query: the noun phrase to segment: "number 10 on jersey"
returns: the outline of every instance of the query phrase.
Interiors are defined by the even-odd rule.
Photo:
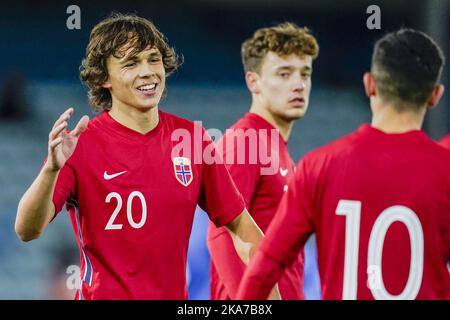
[[[369,238],[368,249],[367,273],[368,275],[367,284],[372,293],[374,298],[378,300],[402,300],[415,299],[421,287],[423,273],[424,255],[424,240],[422,227],[420,221],[414,211],[407,207],[398,205],[385,209],[376,219]],[[402,222],[407,228],[409,235],[411,247],[411,258],[408,279],[405,287],[399,295],[392,295],[387,291],[383,281],[382,270],[382,259],[383,247],[386,234],[390,226],[397,221]],[[346,217],[345,236],[344,279],[342,298],[346,300],[354,300],[357,296],[358,256],[360,244],[359,242],[361,209],[362,205],[360,201],[348,200],[340,200],[335,211],[337,215],[342,215]]]

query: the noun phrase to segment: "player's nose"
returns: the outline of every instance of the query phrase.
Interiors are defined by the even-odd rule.
[[[294,92],[295,91],[303,91],[306,87],[306,82],[301,75],[297,75],[293,77],[293,84],[292,84]]]
[[[143,62],[139,67],[139,77],[150,77],[154,75],[155,73],[152,68],[149,62]]]

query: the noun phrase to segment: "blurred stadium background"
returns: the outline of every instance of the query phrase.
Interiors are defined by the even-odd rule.
[[[69,276],[66,271],[70,265],[78,265],[78,251],[67,214],[63,211],[48,228],[39,240],[28,243],[20,242],[13,231],[17,204],[21,196],[37,174],[47,151],[47,134],[58,115],[69,106],[74,106],[76,110],[72,125],[84,114],[93,115],[87,104],[86,92],[78,80],[78,68],[92,27],[112,11],[137,14],[152,20],[186,60],[181,69],[168,79],[168,95],[160,104],[161,109],[192,120],[202,120],[205,127],[224,130],[246,112],[250,103],[250,96],[245,86],[240,58],[240,44],[258,28],[290,20],[301,26],[308,26],[320,42],[320,55],[314,64],[313,87],[307,116],[296,123],[289,145],[295,162],[307,152],[357,128],[359,124],[370,120],[368,101],[364,95],[361,81],[363,72],[369,68],[373,41],[387,32],[403,27],[413,27],[428,32],[441,44],[449,60],[450,26],[450,0],[379,1],[321,0],[314,1],[300,0],[212,0],[158,1],[133,1],[133,4],[112,0],[108,1],[53,1],[2,1],[0,7],[0,299],[72,299],[75,292],[67,289],[66,282]],[[196,215],[190,244],[188,273],[190,299],[209,299],[209,258],[205,243],[207,215],[199,210]],[[431,111],[426,121],[425,130],[436,140],[449,131],[449,93],[439,107]],[[306,246],[305,290],[308,299],[320,299],[317,271],[314,237]],[[81,8],[81,30],[67,30],[66,25],[66,8],[73,3]],[[367,30],[367,6],[377,4],[381,9],[381,30]],[[444,81],[450,89],[447,64],[444,75]]]

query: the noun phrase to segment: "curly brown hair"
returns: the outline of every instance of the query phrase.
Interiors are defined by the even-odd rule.
[[[88,45],[86,49],[86,53],[80,65],[80,79],[88,88],[88,96],[90,105],[95,112],[111,109],[112,101],[110,91],[102,86],[108,80],[107,59],[112,55],[117,58],[122,58],[125,53],[124,49],[134,47],[130,55],[134,55],[144,50],[149,47],[156,47],[161,53],[166,75],[167,77],[181,65],[182,59],[178,56],[173,48],[169,46],[166,38],[149,20],[133,15],[126,15],[118,13],[113,13],[107,18],[96,25],[91,31]]]
[[[299,28],[295,23],[286,22],[275,26],[256,30],[252,37],[248,39],[242,44],[241,51],[242,62],[244,67],[245,72],[250,71],[259,73],[263,60],[268,52],[271,51],[281,56],[286,56],[292,54],[296,54],[300,56],[309,55],[316,59],[319,53],[319,46],[316,39],[311,34],[308,28]]]

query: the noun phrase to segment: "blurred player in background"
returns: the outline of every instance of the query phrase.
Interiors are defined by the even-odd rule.
[[[92,31],[81,69],[81,79],[88,86],[90,103],[95,111],[101,111],[100,115],[90,121],[87,116],[83,116],[71,132],[65,131],[74,109],[70,108],[59,117],[49,135],[48,157],[37,178],[23,196],[19,204],[15,226],[18,236],[25,241],[36,239],[66,203],[80,250],[82,286],[76,297],[80,299],[186,299],[186,257],[195,208],[198,202],[217,226],[226,226],[232,235],[241,258],[247,261],[263,235],[246,210],[244,202],[224,165],[216,162],[206,162],[202,156],[197,163],[189,149],[202,155],[207,148],[214,157],[215,150],[212,141],[201,127],[200,141],[193,140],[194,123],[160,111],[158,105],[165,90],[165,79],[179,66],[179,59],[164,37],[150,21],[139,17],[116,14],[97,24]],[[180,143],[171,138],[176,129],[189,133],[188,147],[175,154],[171,151]]]
[[[265,299],[272,284],[280,278],[284,269],[293,263],[311,233],[316,232],[319,269],[323,299],[450,299],[450,276],[446,266],[450,256],[450,151],[440,147],[420,129],[427,109],[437,104],[445,89],[439,84],[444,62],[444,55],[436,43],[424,33],[409,29],[403,29],[386,35],[376,43],[373,55],[371,72],[364,75],[365,92],[370,98],[372,123],[363,125],[354,132],[306,155],[299,163],[273,222],[246,272],[238,294],[239,299]]]
[[[288,151],[287,144],[294,122],[306,114],[311,87],[312,62],[318,56],[319,48],[316,40],[306,28],[300,28],[292,23],[284,23],[276,26],[257,30],[252,37],[243,43],[241,52],[245,73],[246,84],[252,95],[252,103],[249,111],[230,128],[218,144],[218,149],[223,152],[223,158],[234,181],[244,198],[247,208],[258,225],[264,232],[273,218],[282,196],[287,189],[288,180],[293,176],[295,165]],[[211,299],[234,299],[246,266],[233,249],[232,239],[225,228],[217,228],[210,222],[208,230],[208,246],[211,258]],[[303,251],[286,271],[278,284],[282,299],[303,299]],[[263,168],[268,170],[269,165],[260,155],[265,153],[274,165],[273,171],[265,174]],[[245,150],[245,161],[238,162],[239,154],[241,150]],[[271,139],[272,131],[275,135],[275,141]]]

